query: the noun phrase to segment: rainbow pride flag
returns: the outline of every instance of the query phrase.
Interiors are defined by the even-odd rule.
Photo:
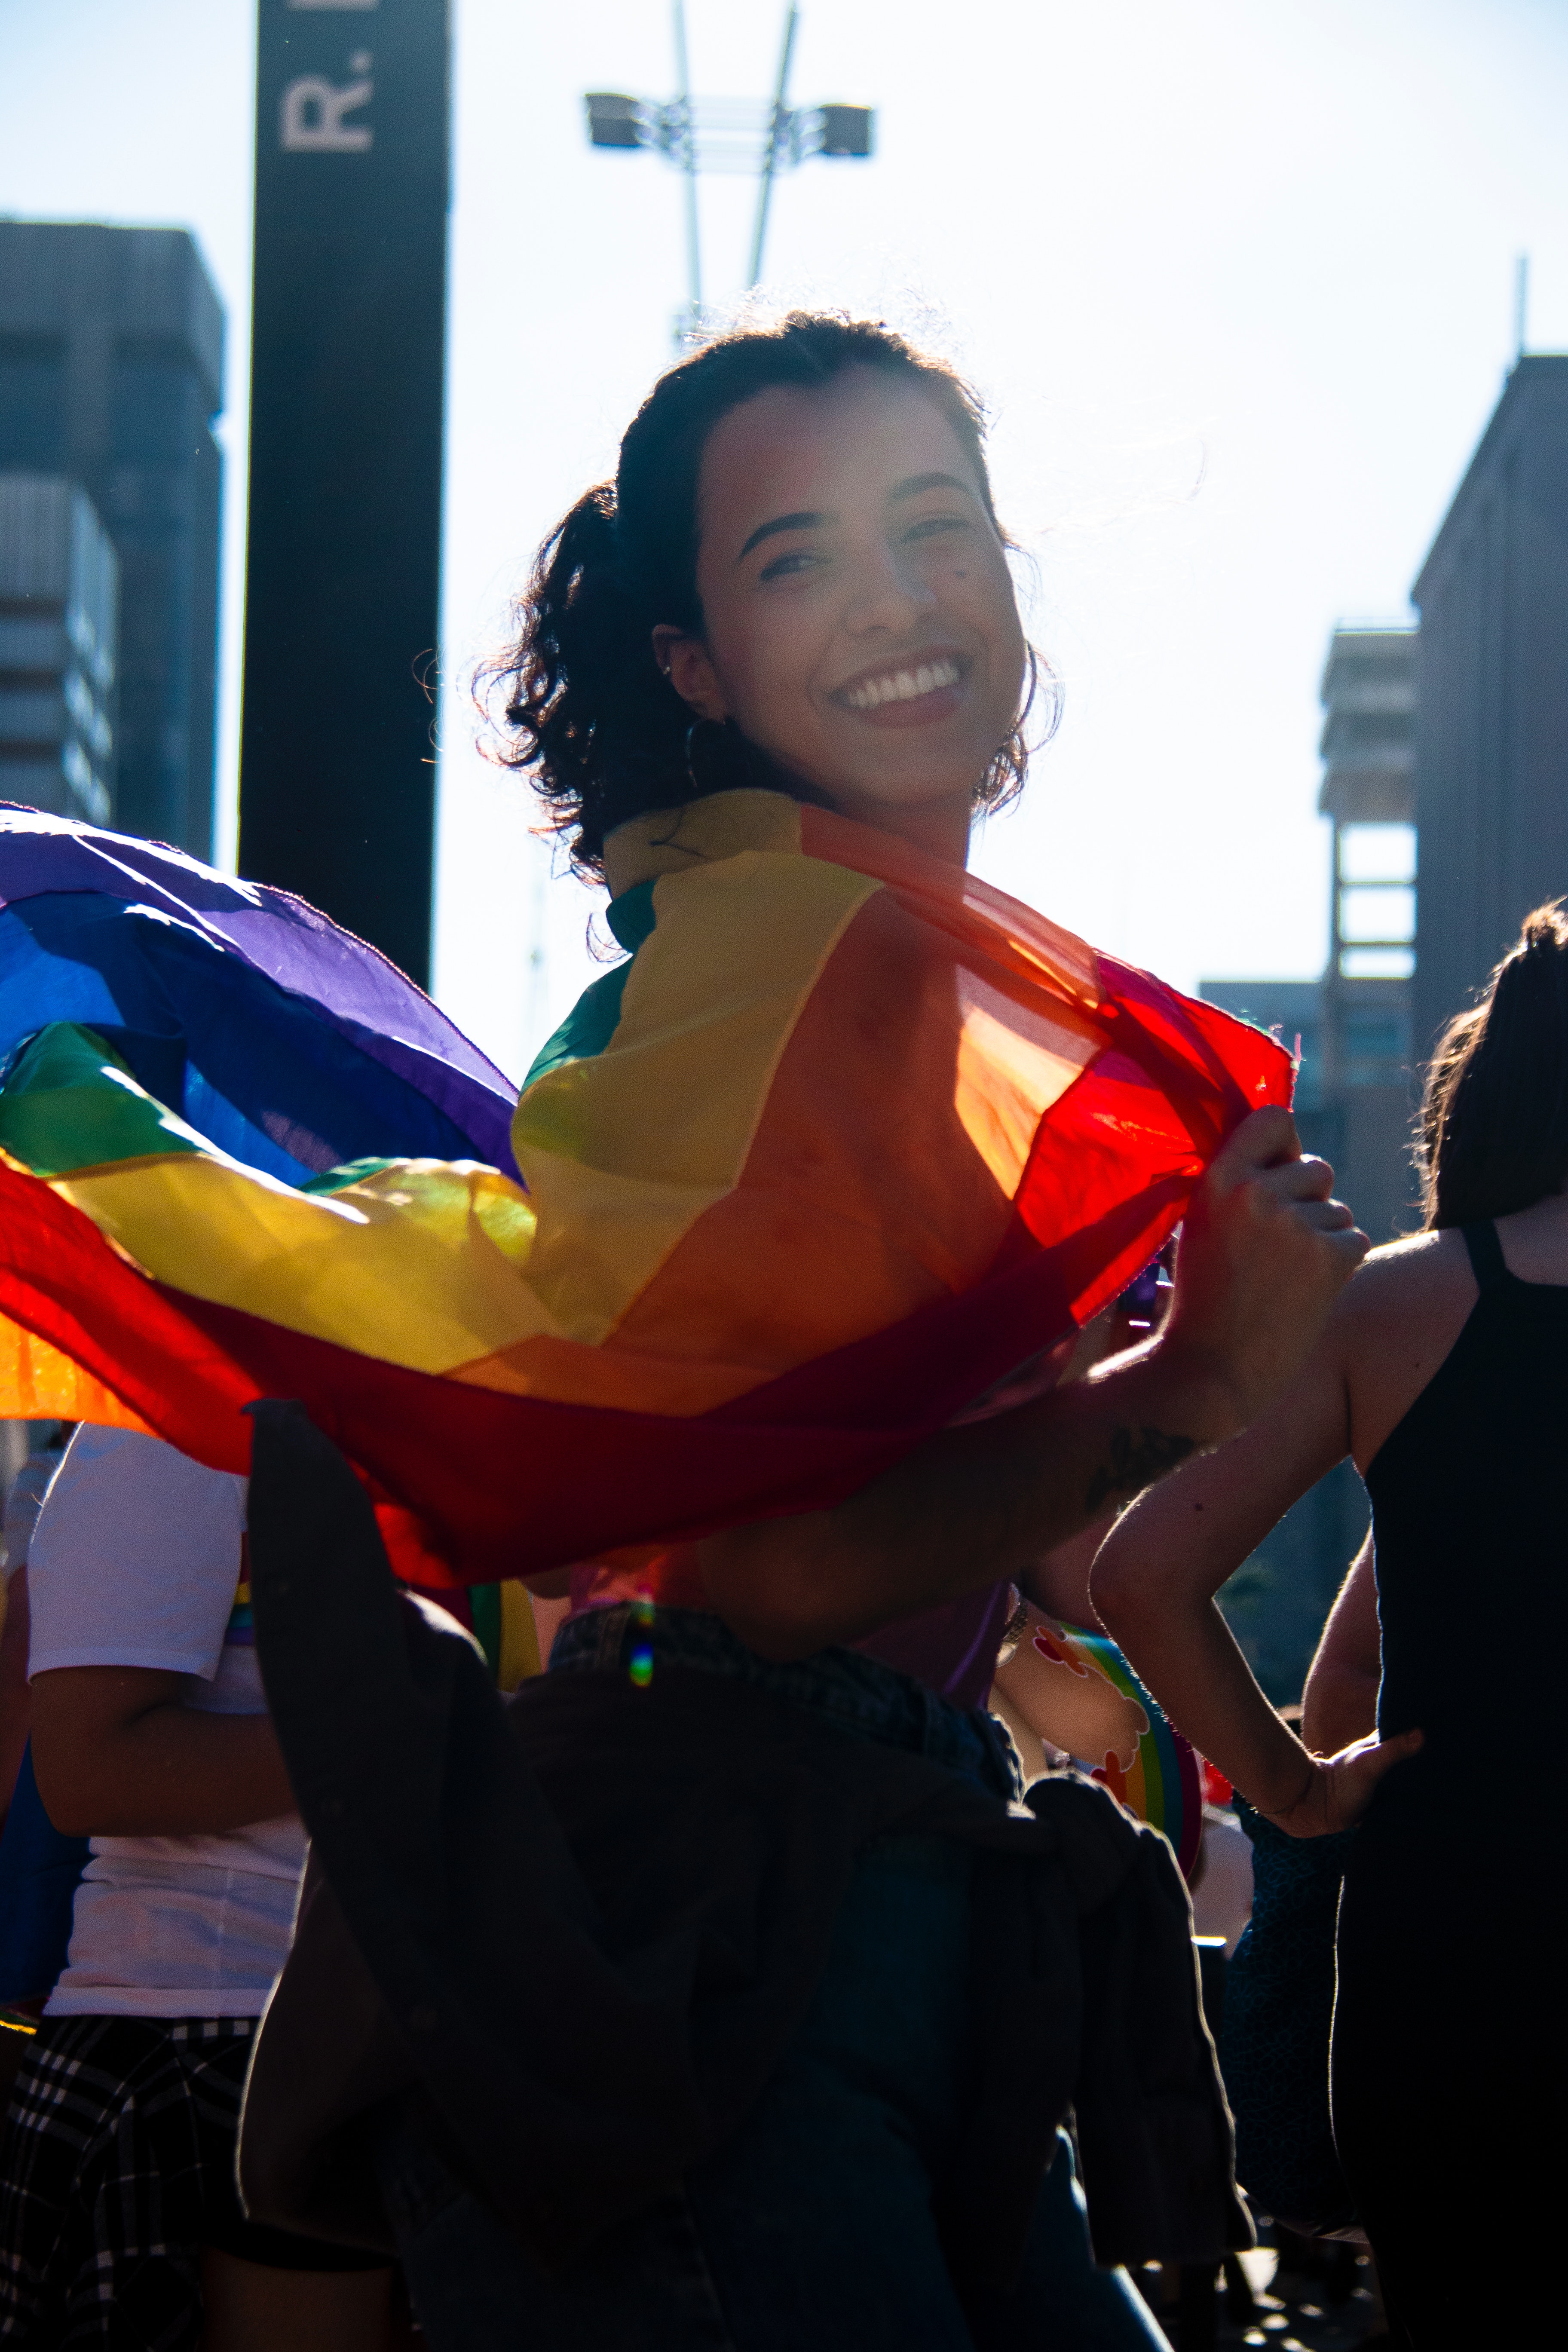
[[[1168,1837],[1184,1875],[1190,1876],[1198,1857],[1203,1826],[1203,1792],[1199,1758],[1186,1738],[1170,1721],[1133,1672],[1117,1644],[1105,1635],[1075,1627],[1066,1627],[1060,1645],[1082,1669],[1099,1671],[1112,1686],[1141,1707],[1146,1722],[1131,1765],[1124,1770],[1115,1754],[1108,1754],[1091,1771],[1121,1803]]]
[[[409,982],[310,909],[163,850],[22,810],[0,821],[0,1411],[144,1425],[216,1468],[248,1467],[249,1401],[298,1397],[373,1488],[401,1571],[418,1582],[484,1582],[840,1499],[939,1429],[1047,1377],[1051,1352],[1150,1260],[1227,1132],[1249,1108],[1289,1099],[1291,1063],[1273,1040],[1104,956],[994,888],[882,835],[774,793],[740,791],[624,825],[607,844],[608,924],[627,957],[592,986],[534,1065],[514,1112],[503,1080]]]

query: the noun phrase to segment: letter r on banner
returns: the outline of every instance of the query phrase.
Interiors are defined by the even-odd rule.
[[[289,82],[283,90],[280,110],[280,146],[287,152],[363,152],[373,145],[372,127],[346,123],[343,117],[371,100],[374,84],[367,79],[339,87],[319,75],[303,75]]]

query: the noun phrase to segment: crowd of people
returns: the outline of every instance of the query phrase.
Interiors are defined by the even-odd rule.
[[[1552,2178],[1531,2125],[1554,2100],[1552,1799],[1521,1733],[1536,1714],[1504,1652],[1552,1656],[1562,1609],[1554,1444],[1568,1362],[1568,919],[1544,908],[1436,1053],[1422,1110],[1423,1231],[1375,1251],[1295,1132],[1279,1048],[1092,953],[964,875],[973,818],[1017,792],[1047,668],[1024,640],[974,397],[948,368],[874,323],[800,313],[710,343],[660,380],[626,434],[616,478],[585,493],[539,556],[513,648],[493,672],[507,741],[626,950],[534,1062],[513,1136],[534,1219],[527,1246],[482,1203],[451,1225],[442,1282],[499,1286],[520,1265],[544,1307],[464,1395],[528,1398],[542,1454],[484,1464],[492,1490],[549,1488],[551,1534],[519,1559],[538,1656],[510,1695],[452,1613],[394,1597],[384,1464],[370,1477],[349,1417],[258,1403],[249,1474],[213,1462],[142,1387],[135,1412],[53,1431],[12,1488],[0,1668],[0,2035],[12,2079],[0,2171],[0,2341],[43,2347],[578,2352],[986,2352],[1165,2343],[1132,2278],[1140,2263],[1216,2265],[1252,2232],[1238,2186],[1296,2227],[1365,2233],[1398,2345],[1524,2342],[1493,2265],[1508,2235],[1544,2239]],[[1328,1623],[1295,1723],[1265,1700],[1214,1598],[1294,1500],[1347,1454],[1365,1478],[1373,1523]],[[1217,2061],[1198,1999],[1193,1911],[1232,1958],[1237,1997]],[[194,1252],[232,1248],[195,1187],[180,1198]],[[1281,1980],[1300,2056],[1286,2095],[1270,2069]],[[346,1229],[416,1213],[392,1189]]]

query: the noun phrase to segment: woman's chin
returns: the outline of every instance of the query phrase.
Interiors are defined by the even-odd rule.
[[[831,788],[836,803],[847,814],[876,811],[912,813],[954,807],[969,808],[973,802],[976,773],[968,767],[931,769],[912,760],[906,768],[889,772],[883,767],[870,773],[846,774]]]

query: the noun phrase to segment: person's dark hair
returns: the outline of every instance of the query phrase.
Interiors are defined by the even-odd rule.
[[[1525,919],[1519,943],[1497,968],[1484,999],[1451,1021],[1428,1066],[1420,1118],[1418,1153],[1424,1181],[1426,1227],[1446,1228],[1483,1222],[1522,1210],[1562,1190],[1568,1176],[1568,919],[1560,901],[1541,906]]]
[[[921,385],[942,409],[975,467],[987,511],[999,532],[984,453],[984,414],[977,396],[949,365],[921,352],[886,325],[841,314],[794,311],[770,328],[740,330],[716,339],[660,377],[623,437],[616,478],[585,491],[542,548],[518,611],[519,636],[480,676],[481,698],[504,698],[503,764],[529,772],[580,870],[597,871],[606,834],[633,816],[748,782],[813,797],[727,726],[692,736],[693,714],[655,662],[650,632],[660,623],[699,635],[704,625],[696,584],[699,478],[703,449],[715,425],[736,406],[774,387],[818,389],[857,365]],[[995,809],[1022,788],[1026,753],[1022,729],[1042,675],[1055,692],[1048,668],[1031,649],[1029,697],[976,787],[976,805]]]

